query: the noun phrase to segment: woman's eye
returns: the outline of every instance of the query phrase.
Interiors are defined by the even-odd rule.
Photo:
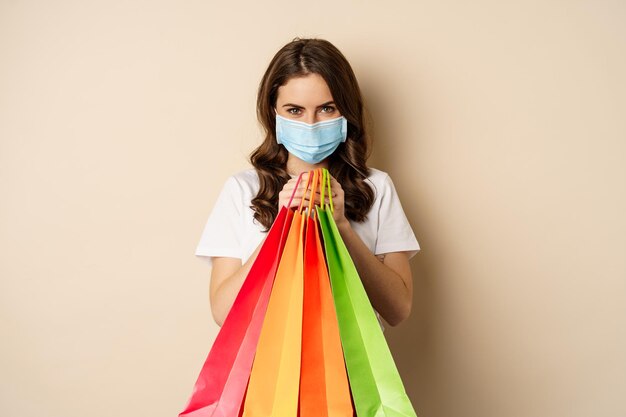
[[[322,111],[326,113],[331,113],[335,110],[334,107],[330,106],[324,106],[323,108],[322,106]]]
[[[287,110],[290,114],[295,115],[299,114],[300,110],[301,109],[295,108],[291,108]]]

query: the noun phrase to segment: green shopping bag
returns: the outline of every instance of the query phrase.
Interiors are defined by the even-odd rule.
[[[417,417],[413,407],[407,395],[378,321],[354,264],[338,230],[332,214],[332,198],[329,205],[324,204],[324,198],[322,193],[322,207],[316,207],[324,242],[326,258],[329,270],[332,290],[349,381],[357,416],[362,417]],[[330,198],[330,179],[328,172],[324,170],[325,180]]]

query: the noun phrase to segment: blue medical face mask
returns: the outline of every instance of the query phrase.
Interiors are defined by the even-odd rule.
[[[317,164],[333,153],[341,143],[346,141],[347,135],[347,119],[343,116],[333,119],[311,124],[299,121],[292,120],[281,116],[276,113],[276,136],[278,144],[283,144],[288,151],[300,159],[311,164]]]

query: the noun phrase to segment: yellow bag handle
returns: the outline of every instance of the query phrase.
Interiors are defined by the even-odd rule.
[[[329,171],[325,168],[321,168],[321,174],[322,178],[320,182],[321,190],[320,194],[321,200],[321,205],[320,203],[322,209],[326,209],[327,204],[325,202],[325,198],[326,190],[328,190],[327,193],[328,194],[330,211],[334,213],[334,206],[332,200],[332,194],[330,182],[330,176]]]

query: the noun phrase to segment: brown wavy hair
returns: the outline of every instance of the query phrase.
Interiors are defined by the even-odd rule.
[[[344,204],[346,218],[358,222],[364,221],[374,200],[374,191],[365,181],[369,175],[369,169],[366,164],[370,151],[370,144],[366,129],[363,100],[356,77],[348,61],[340,51],[327,40],[312,38],[308,39],[296,38],[281,48],[272,59],[260,83],[257,98],[257,117],[265,132],[265,138],[261,145],[250,154],[250,161],[259,175],[260,188],[250,207],[255,212],[254,218],[268,230],[278,214],[278,195],[290,177],[286,169],[288,151],[281,145],[277,143],[275,131],[275,108],[279,87],[287,83],[291,78],[305,76],[312,73],[318,74],[326,81],[336,106],[340,112],[348,121],[347,139],[328,158],[328,171],[341,185],[345,195]]]

